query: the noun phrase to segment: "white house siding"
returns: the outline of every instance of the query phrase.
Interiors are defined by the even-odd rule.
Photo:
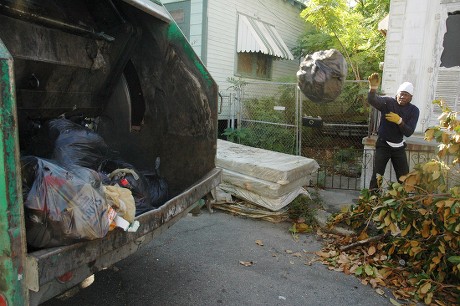
[[[303,32],[305,28],[305,23],[300,17],[300,9],[289,2],[284,0],[208,0],[208,26],[207,67],[213,77],[219,86],[219,91],[227,96],[232,90],[227,90],[231,85],[226,79],[230,77],[235,77],[236,63],[236,50],[238,23],[238,13],[246,14],[251,17],[258,18],[262,21],[274,25],[277,30],[290,50],[295,46],[298,38]],[[278,81],[290,78],[294,81],[300,62],[299,58],[294,60],[277,60],[273,61],[272,72],[272,81]],[[223,103],[219,119],[227,119],[231,116],[231,105],[227,103]]]
[[[191,0],[190,42],[197,54],[204,60],[208,70],[218,85],[221,93],[227,95],[233,90],[226,90],[232,85],[226,80],[230,77],[235,77],[236,61],[236,44],[238,25],[238,13],[242,13],[255,18],[260,18],[261,21],[274,25],[276,29],[290,50],[296,46],[297,40],[305,28],[305,23],[300,17],[301,10],[298,5],[293,5],[290,0]],[[293,82],[300,63],[299,59],[293,60],[274,60],[272,68],[272,81],[286,81],[289,77]],[[224,101],[221,113],[219,119],[228,119],[230,111],[230,105]],[[207,19],[207,42],[203,28],[203,22]],[[161,0],[165,3],[181,2],[177,0]],[[207,1],[207,12],[203,12],[204,1]],[[206,54],[202,53],[206,42]]]
[[[395,95],[400,83],[407,80],[413,82],[415,87],[413,102],[421,110],[420,119],[414,136],[409,138],[407,142],[411,149],[415,151],[425,145],[435,145],[423,141],[424,132],[426,128],[439,123],[437,117],[439,113],[437,108],[431,103],[435,99],[443,98],[459,112],[460,80],[460,67],[445,68],[440,66],[448,12],[460,11],[460,0],[392,0],[390,5],[389,24],[387,36],[384,68],[382,83],[382,88],[387,95]],[[365,167],[362,172],[362,177],[367,177],[367,182],[362,179],[361,183],[363,188],[368,186],[372,171],[372,167]],[[370,139],[368,144],[365,137],[363,140],[368,158],[373,158],[374,141]],[[385,172],[385,181],[396,181],[394,173],[390,176],[391,163],[389,163]],[[409,163],[412,170],[415,161],[413,160]]]
[[[392,0],[390,8],[389,29],[388,27],[382,86],[383,91],[388,95],[394,95],[400,83],[404,81],[411,81],[415,87],[413,103],[420,108],[420,119],[415,133],[422,136],[427,127],[437,123],[437,109],[431,104],[434,99],[443,98],[448,99],[450,105],[456,105],[460,91],[460,68],[456,67],[447,69],[439,67],[443,46],[443,38],[446,31],[446,25],[447,13],[460,10],[460,0]]]
[[[202,23],[203,19],[203,0],[191,0],[191,7],[190,30],[190,43],[196,53],[200,57],[202,57],[203,27]]]
[[[432,90],[434,93],[433,99],[443,99],[450,106],[452,110],[460,111],[459,105],[460,91],[460,67],[456,66],[450,68],[440,67],[441,63],[441,56],[443,51],[444,35],[448,29],[446,26],[446,21],[449,12],[460,11],[460,0],[442,0],[438,6],[438,9],[435,16],[436,22],[436,31],[434,57],[434,69]],[[437,117],[439,116],[440,112],[439,108],[432,105],[431,117],[428,117],[430,125],[439,124]],[[459,54],[460,50],[457,50],[457,54]]]
[[[207,54],[207,67],[212,76],[219,86],[219,91],[223,91],[231,85],[225,80],[229,77],[233,76],[235,57],[237,23],[236,10],[236,1],[208,0],[208,31]]]
[[[227,81],[227,77],[233,77],[235,73],[236,61],[236,45],[238,13],[242,13],[255,18],[260,18],[263,22],[273,24],[291,51],[296,44],[297,39],[302,33],[305,27],[304,22],[300,17],[300,9],[283,0],[232,0],[228,1],[218,0],[209,0],[208,5],[208,43],[207,66],[211,74],[219,85],[221,92],[225,92],[230,85]],[[291,77],[294,79],[300,63],[298,59],[292,61],[286,60],[277,60],[273,62],[272,76],[272,80],[276,81],[282,78]]]
[[[428,9],[429,4],[433,0],[418,0],[414,1],[398,0],[392,0],[390,8],[389,28],[387,34],[384,69],[382,84],[382,90],[388,95],[395,95],[399,84],[405,81],[409,81],[413,83],[415,88],[413,103],[420,108],[421,114],[417,130],[421,132],[426,104],[423,98],[426,94],[427,82],[428,68],[427,63],[423,60],[426,55],[432,53],[432,49],[428,48],[425,42],[428,36],[425,35],[424,30],[425,26],[431,22]]]
[[[189,41],[196,54],[201,58],[203,49],[202,43],[203,41],[203,26],[202,22],[203,18],[203,0],[190,0],[191,2],[190,7],[191,5],[190,20],[190,34]],[[164,4],[182,2],[177,0],[162,0],[161,2]]]

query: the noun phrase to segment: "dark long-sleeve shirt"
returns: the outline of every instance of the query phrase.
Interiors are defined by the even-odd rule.
[[[398,104],[397,99],[390,97],[379,96],[373,91],[369,91],[368,96],[368,103],[381,112],[381,118],[378,133],[379,137],[387,141],[395,143],[399,143],[403,141],[403,136],[410,137],[413,133],[417,124],[419,116],[419,109],[414,105],[410,103],[403,106]],[[391,112],[398,114],[402,118],[402,122],[400,125],[386,120],[385,115]]]

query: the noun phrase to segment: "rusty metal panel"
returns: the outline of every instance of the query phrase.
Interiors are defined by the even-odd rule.
[[[0,136],[0,291],[5,297],[9,305],[23,305],[28,304],[28,299],[27,290],[25,290],[23,268],[26,250],[25,243],[25,231],[23,215],[23,210],[20,181],[19,176],[19,152],[17,124],[16,104],[14,90],[13,65],[12,57],[0,39],[0,127],[1,131]]]

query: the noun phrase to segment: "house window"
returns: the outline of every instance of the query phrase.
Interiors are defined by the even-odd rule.
[[[176,23],[183,23],[185,20],[185,14],[183,9],[178,9],[176,10],[170,11],[171,16],[172,16]]]
[[[442,51],[441,55],[439,59],[437,72],[435,82],[435,86],[434,99],[442,99],[452,111],[458,111],[460,104],[460,59],[458,56],[460,49],[460,39],[458,36],[460,29],[460,3],[449,3],[442,7],[441,19],[437,44],[437,48]],[[441,109],[437,106],[431,105],[432,111],[429,116],[428,125],[439,125],[438,117],[441,113]]]
[[[441,57],[441,67],[445,67],[448,68],[456,66],[460,66],[460,58],[458,55],[460,51],[460,35],[457,34],[460,32],[460,11],[454,11],[456,12],[449,13],[446,22],[447,31],[444,36],[443,45],[443,51]]]
[[[165,7],[171,15],[174,20],[187,39],[190,39],[190,28],[191,4],[190,0],[185,1],[166,3]]]
[[[238,52],[237,65],[237,74],[245,77],[261,79],[271,79],[271,75],[272,67],[273,56],[268,55],[258,52]]]

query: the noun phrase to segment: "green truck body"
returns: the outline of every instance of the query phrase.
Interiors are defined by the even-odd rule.
[[[200,204],[210,191],[220,183],[220,171],[215,167],[217,112],[217,85],[160,2],[140,0],[74,1],[16,1],[0,0],[0,284],[0,305],[37,305],[71,288],[98,271],[111,265],[135,252]],[[23,203],[20,156],[30,141],[31,129],[39,122],[58,117],[63,114],[99,119],[98,132],[110,147],[117,151],[126,161],[141,169],[152,169],[157,157],[161,158],[161,173],[169,185],[169,200],[160,207],[137,216],[140,226],[136,232],[111,231],[104,238],[34,251],[27,251],[27,245]]]

